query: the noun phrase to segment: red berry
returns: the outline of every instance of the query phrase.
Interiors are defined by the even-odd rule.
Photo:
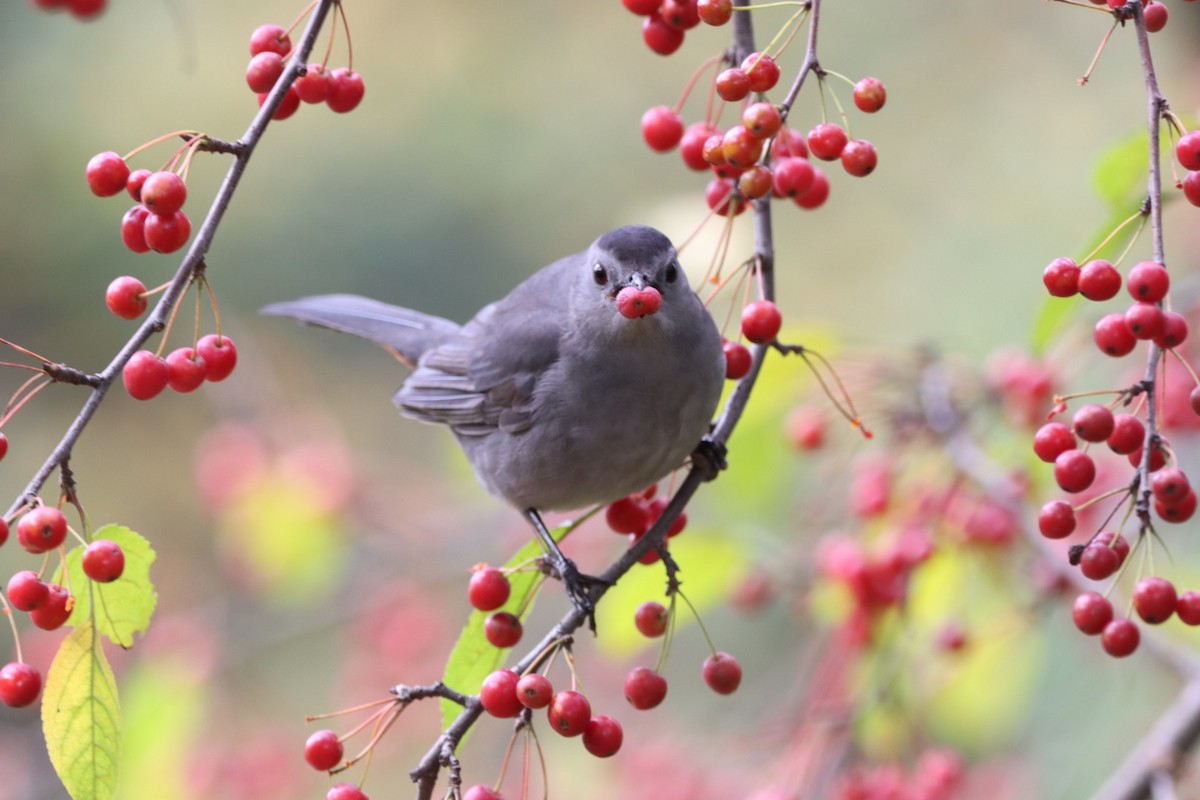
[[[145,181],[141,189],[141,201],[153,213],[164,216],[170,216],[180,209],[186,200],[187,192],[186,185],[183,180],[178,174],[168,171],[162,171],[151,174]]]
[[[1079,277],[1079,291],[1085,298],[1095,301],[1104,301],[1112,298],[1119,292],[1121,285],[1121,275],[1110,262],[1103,260],[1093,260],[1082,266]]]
[[[287,32],[281,27],[277,25],[266,24],[255,29],[251,36],[249,46],[251,57],[264,52],[273,52],[281,56],[286,56],[291,50],[291,43]]]
[[[706,201],[710,209],[723,216],[737,215],[743,212],[746,206],[745,200],[738,194],[731,199],[730,195],[733,193],[733,187],[730,181],[720,178],[714,178],[707,184],[705,193]]]
[[[699,0],[697,7],[697,12],[700,19],[705,23],[712,26],[723,26],[731,19],[733,12],[733,5],[732,0]]]
[[[145,220],[144,229],[145,242],[149,247],[157,252],[165,254],[173,252],[181,248],[190,237],[191,225],[186,213],[181,210],[177,210],[170,215],[164,216],[153,213],[148,214]]]
[[[767,167],[762,165],[757,165],[748,170],[739,177],[737,185],[740,193],[748,199],[757,199],[765,196],[771,192],[774,184],[772,171]]]
[[[340,783],[330,788],[326,796],[326,800],[369,800],[368,796],[360,789],[355,785],[347,783]]]
[[[126,212],[121,221],[121,235],[123,244],[134,253],[145,253],[151,249],[145,238],[145,223],[150,211],[140,204],[132,207]]]
[[[1099,404],[1086,404],[1077,411],[1073,419],[1073,431],[1080,439],[1090,442],[1102,442],[1107,440],[1113,432],[1115,426],[1114,417],[1110,409]]]
[[[1073,621],[1077,628],[1086,635],[1099,635],[1113,618],[1113,610],[1111,602],[1097,592],[1086,592],[1076,598],[1073,605]]]
[[[489,713],[496,717],[507,718],[517,716],[524,707],[521,703],[517,695],[516,687],[519,680],[517,673],[510,669],[501,669],[493,672],[484,680],[480,690],[480,699],[483,706]]]
[[[113,280],[107,288],[105,297],[106,305],[113,314],[123,319],[131,320],[137,318],[146,310],[148,302],[145,296],[146,286],[138,279],[131,276],[122,276]]]
[[[654,52],[664,56],[672,54],[682,45],[684,38],[684,31],[669,25],[656,13],[645,18],[642,27],[642,33],[645,44]]]
[[[824,173],[818,168],[814,166],[814,182],[807,192],[794,198],[795,205],[807,210],[812,210],[822,206],[829,196],[830,187],[828,180]]]
[[[520,641],[523,631],[522,623],[515,615],[508,612],[495,612],[486,619],[484,625],[485,636],[492,645],[498,648],[509,648],[514,646]]]
[[[110,540],[98,539],[89,544],[86,548],[82,557],[82,569],[87,576],[96,582],[107,583],[117,580],[123,572],[125,564],[125,557],[122,549],[118,544]]]
[[[739,686],[742,678],[742,670],[738,661],[732,656],[721,651],[708,657],[702,667],[702,676],[705,683],[714,691],[723,695],[733,694]]]
[[[640,16],[646,16],[658,13],[662,0],[622,0],[624,6],[632,12]]]
[[[848,142],[848,138],[844,130],[839,126],[833,123],[821,123],[811,129],[807,136],[807,145],[810,152],[819,159],[827,161],[833,161],[839,159]]]
[[[873,172],[877,165],[877,154],[873,144],[865,140],[853,140],[848,142],[842,151],[840,158],[846,173],[856,177],[864,177]]]
[[[1144,261],[1137,264],[1130,270],[1126,282],[1126,288],[1135,301],[1147,303],[1157,303],[1165,297],[1170,285],[1169,274],[1164,266],[1156,262]]]
[[[1194,130],[1182,135],[1176,145],[1176,155],[1181,166],[1190,171],[1200,170],[1200,130]]]
[[[10,662],[0,669],[0,702],[9,707],[26,707],[36,701],[41,692],[42,684],[42,678],[40,672],[35,668],[28,664],[20,662]]]
[[[167,386],[169,370],[166,361],[147,350],[135,352],[123,369],[122,376],[126,391],[134,398],[140,400],[148,400],[160,393]]]
[[[1169,581],[1160,577],[1146,577],[1137,582],[1133,594],[1133,605],[1140,618],[1150,624],[1160,624],[1165,621],[1174,613],[1177,602],[1177,594],[1174,585]]]
[[[8,440],[6,435],[2,432],[0,432],[0,460],[2,460],[6,454],[8,449]],[[4,538],[0,536],[0,544],[3,544]]]
[[[285,64],[283,58],[277,53],[270,51],[265,51],[252,57],[247,67],[246,74],[246,82],[252,92],[259,93],[268,93],[283,74]]]
[[[700,22],[697,5],[697,0],[663,0],[658,13],[668,25],[681,30],[686,30],[696,27]]]
[[[1145,428],[1141,420],[1130,414],[1120,414],[1114,416],[1113,431],[1108,438],[1107,443],[1110,449],[1115,453],[1122,455],[1127,455],[1136,451],[1143,446],[1145,437]]]
[[[779,332],[782,324],[782,317],[776,305],[768,300],[758,300],[750,303],[743,309],[741,324],[742,333],[750,341],[757,344],[763,344],[774,340]]]
[[[329,76],[330,88],[325,102],[330,109],[337,113],[347,113],[357,107],[361,102],[365,94],[365,85],[361,74],[349,68],[338,68],[331,71]]]
[[[1080,268],[1073,259],[1061,257],[1053,260],[1045,269],[1043,273],[1043,282],[1050,295],[1056,297],[1069,297],[1078,293],[1079,285]]]
[[[718,95],[728,102],[739,102],[747,97],[751,90],[751,81],[746,72],[736,67],[731,67],[720,72],[715,80],[715,88]]]
[[[700,122],[689,126],[684,132],[679,144],[681,157],[686,165],[691,169],[699,171],[708,169],[711,165],[704,157],[704,145],[711,136],[720,136],[721,132],[717,127],[708,123]]]
[[[516,685],[515,691],[521,704],[527,708],[538,709],[548,706],[552,700],[554,694],[552,684],[545,676],[538,673],[530,673],[520,678]]]
[[[1125,312],[1125,321],[1130,331],[1136,339],[1143,340],[1157,339],[1165,330],[1165,316],[1162,310],[1155,304],[1136,302]]]
[[[613,502],[606,509],[606,521],[608,525],[614,532],[624,534],[641,534],[647,530],[651,522],[647,508],[636,497],[626,497]]]
[[[1113,574],[1120,567],[1121,559],[1117,551],[1111,547],[1093,542],[1085,547],[1080,557],[1079,566],[1083,576],[1093,580],[1103,580]]]
[[[152,174],[150,170],[142,168],[132,171],[126,181],[126,189],[130,196],[136,201],[141,202],[141,189],[146,179]]]
[[[1190,626],[1200,625],[1200,592],[1189,590],[1179,594],[1176,607],[1176,614],[1181,621]]]
[[[1064,452],[1075,449],[1077,445],[1075,434],[1065,424],[1058,422],[1050,422],[1041,426],[1035,434],[1033,441],[1033,449],[1038,458],[1047,463],[1052,463]]]
[[[1151,0],[1151,2],[1145,4],[1143,8],[1143,16],[1147,32],[1154,33],[1163,29],[1167,23],[1168,19],[1168,9],[1164,4],[1155,0]]]
[[[760,93],[767,92],[775,86],[780,76],[780,69],[773,57],[755,51],[742,60],[740,67],[749,77],[751,91]]]
[[[589,720],[583,732],[582,741],[588,752],[597,757],[602,758],[610,757],[618,752],[623,742],[623,732],[619,723],[608,715],[596,715]]]
[[[475,785],[466,790],[463,796],[463,800],[503,800],[502,795],[483,785]]]
[[[1193,516],[1197,507],[1197,495],[1194,489],[1190,488],[1182,500],[1168,504],[1156,499],[1154,505],[1156,514],[1166,522],[1175,523],[1185,522]]]
[[[44,630],[55,630],[61,627],[68,619],[74,604],[73,600],[65,588],[57,584],[49,584],[46,600],[42,605],[30,612],[30,619],[38,627]]]
[[[743,345],[737,342],[727,340],[723,341],[723,349],[726,361],[726,380],[739,380],[749,372],[752,364],[752,357],[748,349]]]
[[[741,121],[743,126],[753,135],[761,139],[771,138],[781,129],[782,120],[779,110],[774,104],[767,102],[756,102],[747,106],[742,113]]]
[[[1181,183],[1181,187],[1188,202],[1195,206],[1200,206],[1200,171],[1194,170],[1187,173]]]
[[[470,579],[468,589],[468,598],[471,605],[481,611],[493,611],[503,606],[510,596],[511,586],[508,579],[500,569],[488,565],[475,570]]]
[[[1192,389],[1189,394],[1189,404],[1196,415],[1200,416],[1200,385],[1198,385]]]
[[[36,572],[29,570],[17,571],[9,580],[6,591],[9,602],[19,611],[30,612],[44,604],[48,596],[48,587],[40,578]]]
[[[1150,483],[1154,498],[1165,504],[1170,505],[1183,501],[1191,488],[1187,475],[1179,467],[1167,467],[1155,473],[1151,478]]]
[[[1101,351],[1112,357],[1121,357],[1129,354],[1136,346],[1137,340],[1127,323],[1123,314],[1113,313],[1103,317],[1096,323],[1094,331],[1094,341]]]
[[[862,111],[869,113],[873,113],[881,109],[886,101],[886,90],[881,81],[872,77],[867,77],[860,80],[855,84],[853,92],[853,99],[856,106]]]
[[[69,13],[77,19],[82,20],[88,20],[97,16],[105,10],[107,4],[107,0],[66,0],[66,5]]]
[[[284,96],[276,110],[272,116],[273,120],[280,121],[288,118],[294,114],[298,109],[300,105],[300,98],[293,86],[288,88]],[[257,95],[257,102],[260,108],[262,107],[270,93],[261,93]]]
[[[1187,321],[1182,315],[1174,311],[1164,311],[1163,316],[1163,328],[1161,333],[1152,340],[1156,345],[1163,349],[1171,349],[1177,347],[1187,339],[1189,330]]]
[[[1120,658],[1132,654],[1136,649],[1140,640],[1140,632],[1136,624],[1131,619],[1119,618],[1111,621],[1106,625],[1101,635],[1101,642],[1104,649],[1111,656]]]
[[[89,187],[95,196],[106,197],[116,195],[126,188],[127,181],[130,175],[129,167],[121,156],[111,151],[106,151],[93,156],[89,161],[85,170],[85,177]]]
[[[624,683],[624,693],[627,700],[635,709],[645,710],[658,706],[666,696],[668,685],[666,679],[649,667],[636,667],[627,674]]]
[[[344,753],[344,747],[335,731],[325,729],[316,731],[307,739],[304,751],[305,760],[315,769],[319,771],[327,771],[333,769],[341,763]]]
[[[1059,455],[1054,461],[1054,473],[1056,482],[1062,490],[1071,493],[1081,492],[1088,488],[1095,479],[1096,471],[1094,462],[1088,454],[1080,450],[1068,450]]]
[[[1043,505],[1039,513],[1038,520],[1039,531],[1048,539],[1061,539],[1069,535],[1074,531],[1076,524],[1074,510],[1070,504],[1061,500],[1054,500]]]
[[[750,167],[758,161],[762,154],[763,144],[762,140],[756,137],[742,125],[737,125],[732,127],[724,134],[722,148],[726,163],[734,167],[745,169]]]
[[[811,451],[820,449],[824,445],[827,425],[825,414],[813,408],[797,407],[790,412],[786,420],[786,429],[789,441],[796,447],[801,450]]]
[[[1166,464],[1167,458],[1165,445],[1165,441],[1160,436],[1157,441],[1153,442],[1150,455],[1149,472],[1155,472],[1163,468]],[[1134,468],[1139,467],[1142,461],[1143,453],[1143,447],[1139,448],[1127,456],[1129,462]]]
[[[226,379],[232,372],[236,366],[237,360],[237,350],[230,338],[216,334],[209,334],[200,338],[196,346],[196,352],[205,362],[207,366],[206,379],[211,382],[217,382]]]
[[[657,602],[649,601],[640,605],[634,614],[635,625],[642,635],[651,638],[662,636],[665,632],[670,618],[668,608]]]
[[[574,737],[582,734],[591,718],[591,709],[590,704],[584,695],[574,690],[566,690],[557,693],[548,708],[548,718],[551,726],[556,732],[565,737]]]
[[[207,374],[207,363],[190,347],[183,347],[175,350],[166,357],[166,362],[168,370],[168,386],[176,392],[187,393],[195,390],[204,382]]]
[[[772,144],[772,155],[776,158],[784,158],[789,157],[808,158],[808,149],[804,136],[795,130],[786,127],[781,129]]]
[[[666,152],[675,148],[680,142],[684,133],[684,125],[681,117],[672,108],[663,105],[650,108],[641,117],[641,128],[643,137],[650,148],[658,152]]]
[[[329,71],[322,65],[318,63],[313,63],[308,65],[306,73],[295,80],[293,86],[302,102],[310,104],[322,103],[326,101],[332,89],[332,85]],[[270,86],[265,89],[254,91],[268,91]]]
[[[7,541],[9,534],[9,524],[2,518],[0,518],[0,547]]]
[[[57,548],[62,544],[68,534],[68,524],[63,512],[52,506],[40,505],[23,515],[17,524],[17,538],[22,547],[30,553],[41,554]]]
[[[773,166],[774,174],[774,190],[780,196],[797,198],[808,192],[813,185],[817,171],[807,159],[796,157],[785,157],[776,161]]]

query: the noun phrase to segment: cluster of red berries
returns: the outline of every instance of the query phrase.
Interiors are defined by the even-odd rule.
[[[1179,162],[1188,172],[1179,184],[1183,191],[1186,198],[1192,205],[1200,206],[1200,130],[1194,130],[1183,135],[1176,145],[1176,156]]]
[[[622,535],[627,535],[631,547],[644,536],[662,514],[668,503],[666,497],[656,497],[657,484],[653,484],[645,490],[613,502],[605,510],[606,523],[613,532]],[[668,539],[677,535],[683,531],[687,523],[686,512],[681,512],[667,532]],[[661,557],[657,550],[653,549],[646,552],[641,559],[642,564],[651,564],[657,562]]]
[[[159,395],[166,387],[181,393],[192,392],[206,381],[221,381],[230,375],[236,365],[237,351],[231,339],[220,334],[208,334],[200,338],[194,347],[188,346],[175,349],[165,357],[148,350],[142,350],[133,354],[123,369],[122,376],[126,390],[134,399],[147,400]]]
[[[160,253],[171,253],[181,248],[191,235],[191,222],[182,208],[187,196],[186,184],[178,174],[166,170],[154,172],[144,169],[131,171],[124,158],[111,150],[95,155],[87,164],[85,176],[90,189],[96,196],[105,197],[117,195],[124,190],[138,203],[128,210],[121,221],[121,238],[126,247],[137,254],[153,250]]]
[[[768,300],[756,300],[746,305],[742,313],[740,330],[742,335],[750,342],[758,344],[766,344],[775,340],[782,326],[782,315],[775,303]],[[739,342],[723,338],[723,349],[726,365],[726,379],[731,380],[739,380],[747,375],[752,364],[752,357],[747,347]]]
[[[1140,632],[1135,620],[1117,616],[1109,599],[1098,592],[1085,592],[1075,599],[1072,611],[1074,624],[1083,633],[1090,636],[1099,635],[1102,647],[1112,657],[1125,657],[1135,651],[1140,641]],[[1161,624],[1174,615],[1188,626],[1200,626],[1200,592],[1190,590],[1179,592],[1170,580],[1150,575],[1139,580],[1135,586],[1132,597],[1133,610],[1143,622],[1153,625]],[[1106,577],[1120,568],[1129,552],[1129,544],[1118,534],[1106,530],[1084,548],[1080,563],[1089,577],[1096,575]]]
[[[468,599],[471,605],[479,611],[492,612],[485,621],[484,628],[485,636],[491,644],[499,648],[507,648],[515,646],[520,640],[523,633],[523,628],[519,618],[510,612],[498,611],[509,599],[511,592],[511,584],[503,571],[496,567],[480,564],[475,567],[468,585]]]
[[[1110,313],[1100,319],[1094,327],[1094,341],[1101,351],[1112,357],[1122,357],[1132,352],[1140,341],[1149,340],[1165,350],[1177,347],[1186,340],[1189,331],[1186,319],[1177,312],[1163,310],[1161,305],[1170,285],[1169,273],[1161,263],[1143,260],[1130,269],[1125,283],[1128,292],[1134,301],[1124,313]],[[1079,294],[1090,300],[1099,302],[1108,300],[1118,295],[1123,279],[1116,267],[1108,261],[1100,259],[1089,261],[1081,267],[1071,258],[1056,258],[1043,271],[1043,282],[1050,294],[1056,297],[1068,297]]]
[[[931,748],[920,754],[911,772],[907,774],[901,765],[887,765],[870,768],[856,768],[840,778],[833,793],[834,800],[951,800],[961,795],[967,770],[961,756],[950,748]]]
[[[107,8],[107,0],[30,0],[33,6],[41,10],[50,12],[67,11],[75,18],[83,20],[89,20],[95,18]]]
[[[643,17],[642,34],[644,42],[653,52],[666,56],[675,52],[683,43],[686,31],[696,27],[702,22],[712,25],[722,25],[729,20],[732,14],[732,0],[650,0],[622,0],[624,6],[634,14]]]
[[[45,582],[36,571],[22,569],[11,576],[4,591],[9,605],[17,611],[27,612],[35,626],[47,631],[59,629],[68,619],[74,606],[74,597],[60,584]],[[67,520],[61,509],[39,504],[25,513],[16,524],[17,542],[29,553],[39,555],[61,548],[69,533]],[[42,683],[41,675],[36,668],[22,662],[11,662],[0,671],[0,702],[13,707],[22,707],[32,704],[40,694]],[[125,563],[124,553],[118,544],[109,540],[96,539],[85,548],[82,559],[82,569],[89,579],[103,583],[113,582],[123,574]],[[9,529],[7,523],[0,519],[0,546],[7,540]]]
[[[365,89],[362,75],[348,66],[329,70],[323,63],[308,64],[306,73],[293,83],[273,116],[275,120],[287,119],[297,111],[301,103],[316,104],[323,103],[334,112],[345,113],[357,107],[363,99]],[[288,32],[278,25],[266,24],[255,29],[251,36],[249,46],[251,58],[246,71],[246,80],[249,87],[257,96],[260,107],[272,88],[284,72],[286,57],[291,53],[292,45]]]

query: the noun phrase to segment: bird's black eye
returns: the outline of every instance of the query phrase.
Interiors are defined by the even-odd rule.
[[[608,281],[608,277],[607,272],[603,266],[599,264],[596,264],[593,269],[593,277],[596,284],[603,287]]]
[[[678,269],[675,263],[673,262],[667,266],[665,274],[665,279],[667,283],[674,283],[678,276]]]

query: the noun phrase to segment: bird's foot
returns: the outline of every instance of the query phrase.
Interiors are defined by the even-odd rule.
[[[701,470],[704,481],[714,480],[722,470],[726,469],[728,465],[726,457],[728,449],[724,443],[710,436],[705,436],[696,447],[691,458],[693,466]]]
[[[560,554],[547,553],[543,560],[546,572],[561,581],[572,604],[585,618],[589,629],[594,633],[596,632],[595,615],[595,599],[598,589],[608,589],[613,582],[579,572],[573,561]]]

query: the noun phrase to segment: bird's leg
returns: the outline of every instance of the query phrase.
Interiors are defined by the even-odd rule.
[[[594,614],[595,608],[592,590],[594,586],[607,584],[602,579],[580,573],[574,562],[564,555],[536,509],[528,508],[522,512],[533,528],[547,551],[547,557],[551,567],[561,580],[574,607],[585,615],[589,627],[592,632],[596,631]]]

